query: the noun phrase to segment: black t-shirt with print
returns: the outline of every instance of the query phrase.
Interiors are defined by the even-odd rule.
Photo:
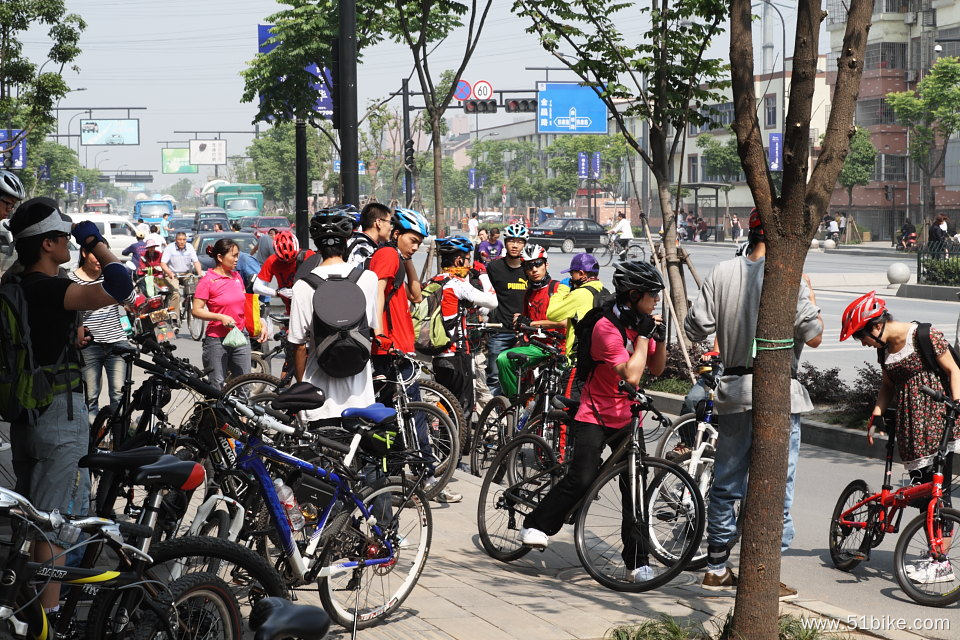
[[[505,258],[499,258],[486,265],[487,272],[497,296],[498,306],[491,314],[490,323],[501,323],[506,327],[512,325],[514,314],[521,314],[524,309],[524,301],[527,289],[527,283],[522,266],[513,268],[508,265]]]
[[[54,365],[58,360],[64,348],[70,346],[69,362],[79,362],[74,345],[77,312],[64,309],[65,293],[72,283],[68,278],[54,277],[37,272],[32,272],[22,276],[22,285],[27,303],[32,343],[36,366]]]

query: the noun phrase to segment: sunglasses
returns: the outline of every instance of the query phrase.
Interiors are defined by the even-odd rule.
[[[852,336],[856,341],[862,341],[868,338],[874,338],[870,332],[869,328],[863,328],[853,333]]]
[[[62,238],[69,238],[71,234],[64,232],[53,232],[55,233],[51,233],[49,237],[54,240],[58,240]]]

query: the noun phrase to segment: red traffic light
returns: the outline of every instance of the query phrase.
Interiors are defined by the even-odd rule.
[[[510,99],[505,102],[506,111],[511,113],[516,112],[535,112],[537,108],[537,101],[534,99]]]
[[[468,100],[462,102],[463,106],[464,112],[468,114],[485,113],[497,113],[497,100]]]

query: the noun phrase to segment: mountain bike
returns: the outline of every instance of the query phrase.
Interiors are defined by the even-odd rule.
[[[896,431],[890,431],[886,452],[883,484],[879,493],[872,493],[863,479],[853,480],[841,493],[831,518],[829,530],[829,548],[832,561],[839,570],[849,571],[870,558],[871,551],[882,542],[886,534],[898,534],[904,507],[926,504],[921,514],[907,524],[897,542],[893,556],[895,578],[900,587],[913,600],[921,604],[940,607],[947,606],[960,600],[960,581],[953,571],[958,561],[951,543],[954,530],[960,526],[960,511],[944,506],[943,497],[944,468],[949,444],[960,407],[939,392],[923,386],[921,391],[947,407],[946,425],[933,462],[932,480],[895,489],[891,481]]]
[[[595,250],[594,255],[601,266],[609,266],[612,262],[629,261],[643,261],[646,257],[646,251],[643,239],[637,238],[623,239],[622,244],[618,242],[614,236],[610,236],[608,241]]]
[[[641,413],[648,410],[661,425],[668,422],[656,409],[646,395],[621,380],[619,390],[631,399],[631,422],[605,443],[614,450],[600,467],[597,478],[583,497],[566,515],[565,523],[575,525],[575,544],[581,564],[593,578],[606,587],[619,591],[646,591],[667,583],[683,570],[700,545],[705,525],[704,503],[696,484],[685,471],[673,463],[647,455]],[[479,536],[485,551],[498,560],[510,562],[528,553],[530,548],[522,545],[519,534],[525,518],[566,473],[569,462],[560,463],[549,445],[537,435],[521,434],[506,444],[499,452],[485,475],[481,488],[478,509]],[[655,573],[651,579],[636,581],[631,574],[632,569],[648,563]]]

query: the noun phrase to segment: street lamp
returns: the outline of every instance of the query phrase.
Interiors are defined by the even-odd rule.
[[[101,150],[95,154],[95,158],[94,162],[95,168],[98,168],[98,160],[100,156],[101,155],[108,152],[108,150]]]
[[[66,133],[68,138],[68,148],[69,146],[70,128],[74,119],[78,116],[83,114],[84,111],[79,111],[71,117],[68,122]],[[77,148],[78,160],[79,162],[80,150],[80,140],[78,135]],[[92,117],[92,111],[89,109],[85,111],[86,115],[87,113],[88,118]]]

